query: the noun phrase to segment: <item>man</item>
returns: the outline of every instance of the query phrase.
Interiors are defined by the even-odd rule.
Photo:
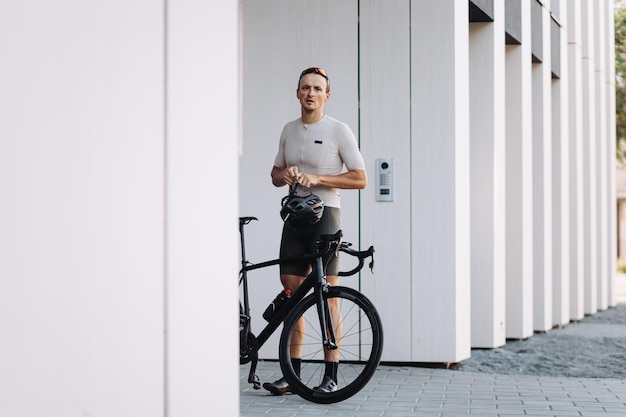
[[[340,228],[340,189],[364,189],[367,183],[365,165],[354,135],[347,125],[326,115],[323,110],[325,104],[330,98],[330,82],[325,70],[313,67],[305,70],[300,74],[296,95],[301,107],[301,117],[286,124],[280,136],[279,147],[271,173],[272,183],[277,187],[298,183],[298,190],[304,194],[312,192],[324,201],[324,211],[321,219],[312,226],[295,228],[286,223],[283,228],[280,251],[280,257],[310,253],[315,242],[321,234],[335,234]],[[280,265],[280,278],[285,290],[295,291],[310,271],[310,265],[304,262],[297,264]],[[325,355],[325,375],[323,381],[316,389],[326,392],[337,391],[337,372],[339,357],[339,350],[326,350]],[[264,383],[264,388],[275,394],[283,394],[290,391],[287,381],[282,378],[272,383]],[[298,332],[294,332],[291,351],[292,362],[296,374],[300,368],[300,354],[297,341]],[[338,258],[326,268],[327,280],[331,285],[338,285]],[[304,324],[299,322],[298,327],[303,328]]]

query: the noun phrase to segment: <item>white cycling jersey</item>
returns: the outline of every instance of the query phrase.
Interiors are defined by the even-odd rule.
[[[274,163],[275,167],[284,168],[291,166],[297,166],[299,171],[317,175],[337,175],[352,169],[365,169],[364,161],[358,147],[356,139],[348,125],[333,118],[325,115],[319,122],[312,124],[303,124],[301,118],[290,122],[286,124],[280,136],[279,147]],[[328,207],[340,207],[340,194],[338,189],[325,186],[313,186],[310,191],[320,197]],[[300,193],[307,193],[306,189]]]

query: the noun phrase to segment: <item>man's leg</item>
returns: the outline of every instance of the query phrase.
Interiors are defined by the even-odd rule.
[[[302,349],[302,345],[304,338],[305,324],[303,319],[300,319],[296,324],[290,340],[290,352],[291,362],[295,372],[298,376],[300,374],[300,370]],[[288,289],[293,293],[296,291],[303,281],[304,277],[296,275],[285,274],[281,274],[280,278],[285,290]],[[290,392],[289,385],[283,376],[278,380],[271,383],[264,383],[263,387],[274,394],[281,395]]]
[[[290,357],[298,359],[301,358],[302,348],[302,344],[304,340],[305,324],[304,320],[300,319],[297,323],[291,336],[290,345]],[[289,289],[293,294],[304,281],[305,277],[296,275],[282,274],[281,277],[281,281],[285,289]]]

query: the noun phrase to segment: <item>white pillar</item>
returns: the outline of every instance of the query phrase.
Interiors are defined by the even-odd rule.
[[[0,187],[3,199],[0,220],[0,292],[2,343],[0,350],[0,416],[49,416],[184,417],[238,414],[237,315],[237,75],[238,1],[206,2],[171,0],[164,2],[90,1],[71,0],[59,2],[40,1],[4,3],[0,38],[12,40],[0,44],[3,63],[0,81]],[[216,194],[223,200],[215,205]]]
[[[506,257],[505,244],[505,105],[505,53],[504,2],[494,2],[493,15],[494,21],[487,23],[470,23],[469,34],[470,134],[471,244],[471,287],[472,347],[492,348],[505,344],[505,261]]]
[[[164,400],[163,245],[163,123],[164,91],[163,86],[164,18],[162,5],[114,0],[106,3],[71,0],[60,2],[36,1],[3,3],[0,29],[2,65],[0,84],[0,182],[2,205],[0,219],[0,328],[3,336],[0,348],[0,415],[17,417],[46,416],[163,416]]]
[[[531,51],[531,29],[530,2],[535,0],[521,0],[520,5],[521,9],[520,14],[521,40],[519,45],[507,45],[506,50],[506,206],[506,333],[507,338],[522,339],[533,335],[533,279],[532,176],[532,64],[530,59]]]
[[[532,36],[541,36],[541,62],[533,64],[532,76],[533,82],[533,205],[534,240],[533,244],[534,254],[534,330],[541,331],[549,330],[552,326],[552,180],[552,134],[551,99],[550,16],[549,9],[538,3],[533,6],[538,8],[536,14],[533,10],[534,27],[541,27],[541,31],[535,30]]]
[[[606,41],[605,45],[606,51],[605,59],[606,65],[606,103],[607,147],[607,182],[606,186],[608,191],[607,196],[608,226],[608,284],[607,289],[609,306],[615,306],[617,302],[615,285],[617,254],[617,212],[616,189],[616,119],[615,86],[615,35],[613,2],[606,0],[604,18],[606,22],[604,34]]]
[[[583,238],[585,246],[584,308],[585,314],[592,314],[597,312],[597,264],[598,260],[597,239],[597,208],[596,204],[598,196],[597,190],[596,147],[596,116],[595,109],[596,103],[595,84],[594,45],[593,41],[594,25],[594,0],[582,0],[581,17],[582,39],[581,37],[582,53],[583,121],[583,170],[584,192],[584,234]]]
[[[171,417],[208,416],[220,409],[220,415],[236,415],[238,411],[239,378],[237,354],[237,300],[238,240],[237,225],[238,193],[238,2],[233,0],[220,2],[198,2],[191,0],[169,0],[167,4],[166,49],[166,176],[166,233],[166,287],[165,376],[165,415]]]
[[[570,319],[579,320],[584,317],[584,274],[586,257],[584,251],[585,246],[584,237],[584,198],[583,157],[584,153],[583,144],[582,59],[581,38],[581,0],[572,0],[568,4],[567,13],[568,63],[569,106],[570,168],[570,227]]]
[[[411,2],[411,26],[412,162],[412,234],[413,286],[412,347],[416,360],[432,362],[457,362],[470,356],[469,166],[468,5],[467,0],[442,1],[436,0],[421,0]]]
[[[570,321],[570,257],[569,184],[569,143],[568,108],[569,96],[567,46],[567,2],[562,0],[552,0],[553,7],[556,1],[560,1],[560,9],[558,27],[554,26],[556,22],[552,20],[553,29],[550,34],[558,34],[557,38],[552,40],[551,44],[556,46],[557,51],[553,51],[552,58],[559,60],[558,64],[553,62],[552,68],[559,68],[558,78],[552,78],[552,136],[553,150],[552,159],[553,163],[552,175],[553,193],[552,191],[553,213],[552,227],[553,233],[553,313],[552,322],[553,326],[560,326],[566,324]]]
[[[607,127],[606,123],[607,115],[606,86],[606,64],[605,60],[606,54],[605,21],[604,17],[606,4],[605,0],[594,1],[594,29],[593,33],[595,54],[594,53],[595,79],[596,105],[595,109],[596,115],[596,155],[597,183],[598,197],[596,201],[597,207],[597,231],[598,253],[597,273],[598,279],[597,302],[599,311],[608,308],[608,266],[609,262],[608,253],[609,236],[608,223],[608,178],[607,173],[608,159]]]

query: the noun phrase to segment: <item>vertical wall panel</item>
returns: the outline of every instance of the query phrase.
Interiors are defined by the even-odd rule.
[[[581,45],[581,0],[574,0],[569,3],[567,9],[568,56],[569,118],[570,156],[569,160],[570,168],[570,223],[569,227],[570,243],[570,319],[579,320],[584,317],[584,274],[585,268],[584,213],[583,142],[582,52]]]
[[[617,266],[617,227],[616,178],[616,148],[615,69],[615,30],[614,11],[611,0],[606,0],[604,18],[606,22],[604,34],[605,38],[606,86],[606,112],[607,158],[607,191],[608,233],[607,239],[608,263],[608,281],[607,285],[608,299],[608,306],[615,306],[617,302],[617,293],[615,285]]]
[[[596,123],[595,105],[596,106],[594,51],[594,9],[592,0],[582,0],[581,17],[581,26],[583,106],[583,152],[584,206],[585,276],[584,280],[585,284],[584,300],[585,306],[585,314],[593,314],[597,312],[598,264],[597,197],[598,199],[597,182],[596,156],[597,150]]]
[[[494,2],[492,23],[470,23],[469,40],[470,129],[470,144],[471,250],[472,343],[472,347],[496,347],[505,344],[505,238],[506,234],[505,219],[505,74],[504,2]]]
[[[555,327],[569,323],[570,319],[570,235],[569,230],[570,226],[569,191],[569,160],[570,156],[569,147],[568,112],[569,94],[567,49],[567,34],[564,30],[567,26],[567,4],[561,0],[552,0],[553,7],[557,1],[561,3],[559,24],[555,30],[559,32],[557,38],[552,40],[552,46],[558,41],[559,45],[551,56],[559,62],[560,76],[552,79],[552,141],[553,145],[552,162],[552,183],[553,219],[552,223],[553,237],[553,271],[552,275],[553,283],[553,308],[552,323]],[[555,67],[554,61],[552,67]]]
[[[413,305],[412,322],[414,356],[424,361],[451,362],[462,360],[470,355],[469,198],[469,161],[468,2],[463,0],[447,1],[428,0],[411,2],[411,85],[412,107],[411,111],[412,129],[412,213]]]
[[[167,243],[166,276],[167,301],[166,312],[166,417],[190,417],[214,415],[218,409],[221,415],[236,415],[238,411],[237,332],[238,315],[236,306],[238,258],[237,212],[238,202],[237,182],[238,128],[238,2],[233,0],[218,2],[205,2],[193,0],[167,0],[167,32],[166,78],[167,92],[166,119],[166,239]],[[156,415],[144,413],[135,416]]]
[[[542,54],[540,63],[534,63],[532,71],[533,85],[533,209],[534,237],[533,247],[534,277],[534,330],[545,331],[552,327],[552,214],[552,128],[551,103],[550,18],[549,11],[545,6],[541,6],[539,12],[532,17],[538,21],[533,22],[533,27],[542,27],[541,31],[533,31],[533,37],[540,37]]]
[[[596,104],[596,156],[597,182],[598,198],[596,202],[598,254],[597,273],[598,280],[597,299],[598,309],[603,310],[608,307],[608,268],[609,264],[608,249],[609,224],[608,197],[608,173],[606,168],[609,164],[606,120],[607,116],[606,85],[606,63],[605,58],[606,54],[605,21],[605,14],[606,0],[594,2],[594,28],[593,32],[595,53],[594,57]]]
[[[533,331],[533,242],[532,143],[532,64],[529,58],[531,51],[531,31],[530,0],[522,0],[520,4],[520,45],[507,45],[506,56],[506,198],[507,231],[506,248],[507,257],[506,268],[506,337],[519,339],[531,336]]]
[[[403,361],[421,359],[411,355],[411,312],[412,308],[411,241],[410,227],[411,221],[411,173],[410,90],[406,87],[410,85],[409,12],[409,3],[403,0],[384,1],[370,0],[360,2],[360,16],[359,61],[361,113],[360,117],[361,147],[368,171],[370,184],[362,194],[362,216],[361,241],[364,248],[373,243],[376,250],[376,270],[373,276],[368,272],[362,273],[361,288],[374,302],[382,318],[385,331],[385,347],[382,360]],[[376,158],[393,158],[393,202],[376,202]]]

